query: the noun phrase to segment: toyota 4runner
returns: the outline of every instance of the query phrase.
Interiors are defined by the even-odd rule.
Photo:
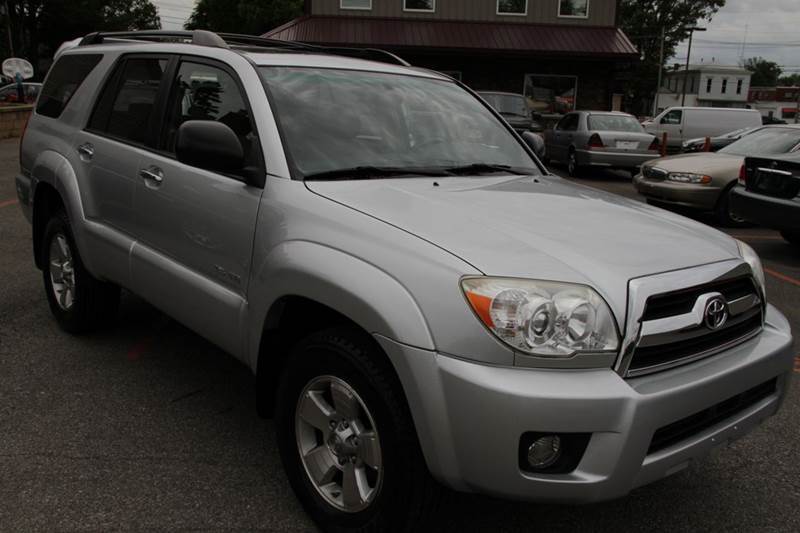
[[[410,67],[397,57],[374,50],[325,49],[302,44],[198,31],[92,34],[60,50],[23,137],[17,189],[23,211],[32,224],[34,251],[51,311],[64,331],[80,334],[108,323],[117,308],[121,287],[131,291],[241,360],[255,372],[259,413],[275,418],[278,446],[291,485],[310,515],[325,528],[334,531],[413,529],[431,515],[443,487],[523,500],[585,503],[614,498],[677,471],[715,447],[742,436],[777,411],[789,382],[793,358],[788,321],[766,301],[763,268],[751,247],[709,227],[621,197],[572,184],[550,174],[502,118],[464,85],[436,72]]]

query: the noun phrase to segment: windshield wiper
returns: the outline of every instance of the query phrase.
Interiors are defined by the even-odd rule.
[[[536,172],[533,170],[527,171],[522,169],[514,168],[508,165],[479,163],[473,163],[473,164],[451,167],[445,169],[448,173],[456,175],[473,175],[497,173],[507,173],[517,175],[528,175]]]
[[[309,174],[303,178],[308,181],[341,180],[360,180],[406,176],[423,177],[443,177],[453,175],[444,169],[430,168],[398,167],[362,166],[357,167],[333,170]]]

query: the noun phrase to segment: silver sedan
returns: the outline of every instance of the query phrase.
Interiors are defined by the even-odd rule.
[[[586,167],[600,167],[625,169],[633,173],[645,162],[659,156],[659,145],[655,136],[646,132],[633,115],[617,112],[576,111],[566,114],[553,129],[545,132],[546,159],[567,163],[569,176],[578,176]]]

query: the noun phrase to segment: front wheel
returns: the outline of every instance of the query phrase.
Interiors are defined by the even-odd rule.
[[[309,514],[324,530],[339,532],[417,531],[419,526],[431,523],[441,490],[427,470],[400,384],[382,354],[369,337],[347,328],[339,328],[313,334],[294,348],[278,389],[276,400],[276,429],[281,458],[294,491]]]

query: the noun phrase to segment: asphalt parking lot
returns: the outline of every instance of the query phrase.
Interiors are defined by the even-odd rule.
[[[235,360],[133,296],[125,295],[116,326],[102,333],[76,338],[61,332],[51,318],[43,293],[40,273],[32,263],[30,228],[16,205],[14,186],[18,145],[14,140],[0,142],[0,435],[0,531],[105,530],[221,530],[307,531],[315,529],[293,496],[280,465],[272,423],[256,416],[253,395],[254,380],[246,369]],[[468,495],[454,495],[441,511],[452,531],[756,531],[800,531],[800,422],[799,372],[782,411],[754,433],[677,474],[613,502],[580,507],[521,504]],[[725,230],[750,243],[765,261],[769,300],[786,314],[800,336],[800,251],[788,247],[775,232],[759,228]],[[601,173],[578,181],[635,198],[628,174]]]

